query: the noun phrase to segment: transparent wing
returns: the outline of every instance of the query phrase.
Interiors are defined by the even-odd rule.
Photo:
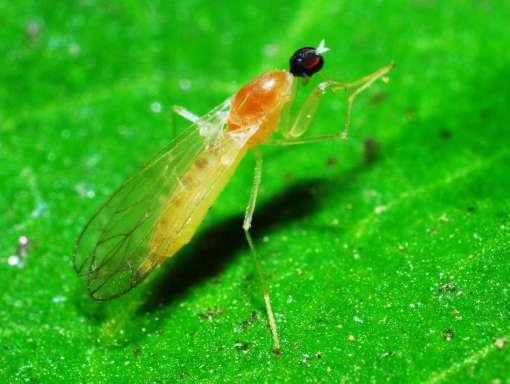
[[[95,214],[86,225],[79,237],[75,248],[74,267],[77,272],[87,283],[88,290],[93,298],[101,300],[109,299],[123,294],[139,283],[146,275],[140,276],[135,273],[147,257],[149,241],[155,224],[165,207],[164,203],[180,186],[180,178],[193,162],[202,152],[216,143],[223,134],[230,105],[228,100],[201,118],[205,124],[196,124],[178,137],[139,171],[125,182]]]

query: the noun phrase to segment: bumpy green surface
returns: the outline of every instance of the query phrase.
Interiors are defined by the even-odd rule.
[[[385,2],[274,1],[262,7],[240,2],[185,1],[178,5],[163,1],[145,5],[135,2],[67,1],[0,1],[0,382],[8,382],[448,382],[508,382],[510,375],[509,337],[510,238],[510,68],[509,1],[445,2],[441,1]],[[120,299],[105,303],[92,302],[72,268],[72,245],[88,217],[126,177],[167,143],[174,133],[170,105],[177,103],[203,114],[260,72],[286,66],[289,55],[302,45],[315,45],[324,36],[332,50],[327,55],[324,76],[351,81],[393,60],[398,64],[388,85],[377,84],[355,104],[350,141],[284,148],[264,147],[265,169],[253,230],[271,291],[282,343],[282,358],[275,360],[254,268],[242,236],[241,221],[251,182],[253,156],[247,158],[211,212],[192,244],[140,287]],[[317,133],[337,131],[342,124],[341,97],[327,97],[312,129]],[[10,266],[20,236],[27,235],[31,246],[23,266]],[[380,144],[377,158],[367,162],[362,143],[370,136]],[[185,129],[185,122],[176,119],[177,130]]]

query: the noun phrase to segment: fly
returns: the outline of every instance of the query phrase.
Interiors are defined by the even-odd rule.
[[[317,48],[305,47],[296,51],[290,59],[290,70],[277,70],[264,73],[241,88],[237,93],[203,116],[198,116],[181,106],[174,106],[173,111],[193,124],[181,134],[141,169],[126,181],[93,216],[80,234],[75,249],[74,268],[85,281],[90,295],[96,300],[108,300],[122,295],[137,285],[153,270],[175,254],[190,241],[206,214],[234,173],[238,165],[251,148],[256,156],[254,178],[243,224],[243,229],[252,254],[260,281],[275,353],[280,354],[280,344],[268,288],[262,274],[258,254],[250,233],[250,229],[262,173],[262,156],[257,147],[261,144],[292,145],[347,138],[352,107],[355,98],[379,79],[385,81],[394,64],[385,66],[372,73],[353,82],[322,81],[312,90],[290,124],[280,124],[282,114],[293,102],[298,83],[304,83],[322,68],[324,63],[323,54],[328,51],[323,40]],[[300,137],[308,130],[323,95],[329,92],[334,93],[341,90],[347,91],[347,107],[343,131],[334,134],[304,138]],[[284,139],[270,141],[270,137],[279,128]]]

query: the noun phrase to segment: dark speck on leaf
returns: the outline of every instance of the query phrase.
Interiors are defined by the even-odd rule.
[[[375,105],[379,104],[384,101],[387,97],[387,94],[384,92],[379,92],[377,93],[371,97],[370,102]]]
[[[379,143],[373,138],[366,138],[364,142],[364,153],[365,161],[367,162],[371,162],[375,160],[377,158],[379,150]]]
[[[327,158],[325,163],[327,167],[333,167],[337,165],[338,163],[338,159],[336,157],[332,156],[331,156]]]
[[[467,212],[470,213],[471,213],[475,212],[476,208],[473,206],[468,206],[467,208]]]
[[[133,354],[135,357],[139,357],[141,355],[143,351],[142,347],[138,345],[139,346],[135,346],[135,348],[133,350]]]
[[[241,326],[243,330],[246,330],[252,326],[255,321],[256,321],[258,316],[256,311],[252,311],[251,316],[245,320],[241,323]]]
[[[27,41],[31,44],[37,43],[36,42],[40,36],[41,32],[41,26],[39,22],[34,20],[32,20],[27,23],[25,27],[25,34]]]
[[[490,115],[490,111],[486,109],[482,109],[480,112],[480,117],[482,120],[486,120],[489,116]]]
[[[220,309],[216,308],[212,308],[198,314],[199,319],[206,321],[211,321],[213,318],[218,317],[224,314],[224,311]]]
[[[288,172],[286,173],[284,173],[283,177],[284,181],[288,182],[292,182],[290,181],[294,180],[294,175],[292,173]]]
[[[451,139],[452,135],[451,131],[447,129],[442,129],[439,134],[440,138],[444,140],[448,140]]]
[[[251,344],[247,342],[243,342],[237,341],[234,345],[235,349],[239,351],[246,352],[251,348]]]
[[[405,109],[404,114],[405,118],[409,120],[411,120],[415,118],[416,114],[415,108],[409,107]]]
[[[444,339],[444,340],[448,341],[448,342],[452,340],[454,336],[454,331],[452,329],[448,328],[444,329],[442,334]]]
[[[185,379],[189,377],[190,376],[188,372],[184,371],[182,372],[181,372],[179,376],[180,376],[181,379]]]
[[[439,289],[442,292],[455,292],[456,290],[456,286],[454,282],[446,282],[440,284]]]

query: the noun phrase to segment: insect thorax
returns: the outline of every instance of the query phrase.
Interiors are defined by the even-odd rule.
[[[231,131],[243,130],[249,127],[257,126],[257,131],[251,138],[248,143],[249,146],[257,145],[266,140],[278,127],[280,116],[283,106],[291,100],[292,96],[292,89],[293,77],[288,71],[274,71],[263,74],[244,86],[234,97],[232,101],[231,111],[228,122],[228,129]]]

